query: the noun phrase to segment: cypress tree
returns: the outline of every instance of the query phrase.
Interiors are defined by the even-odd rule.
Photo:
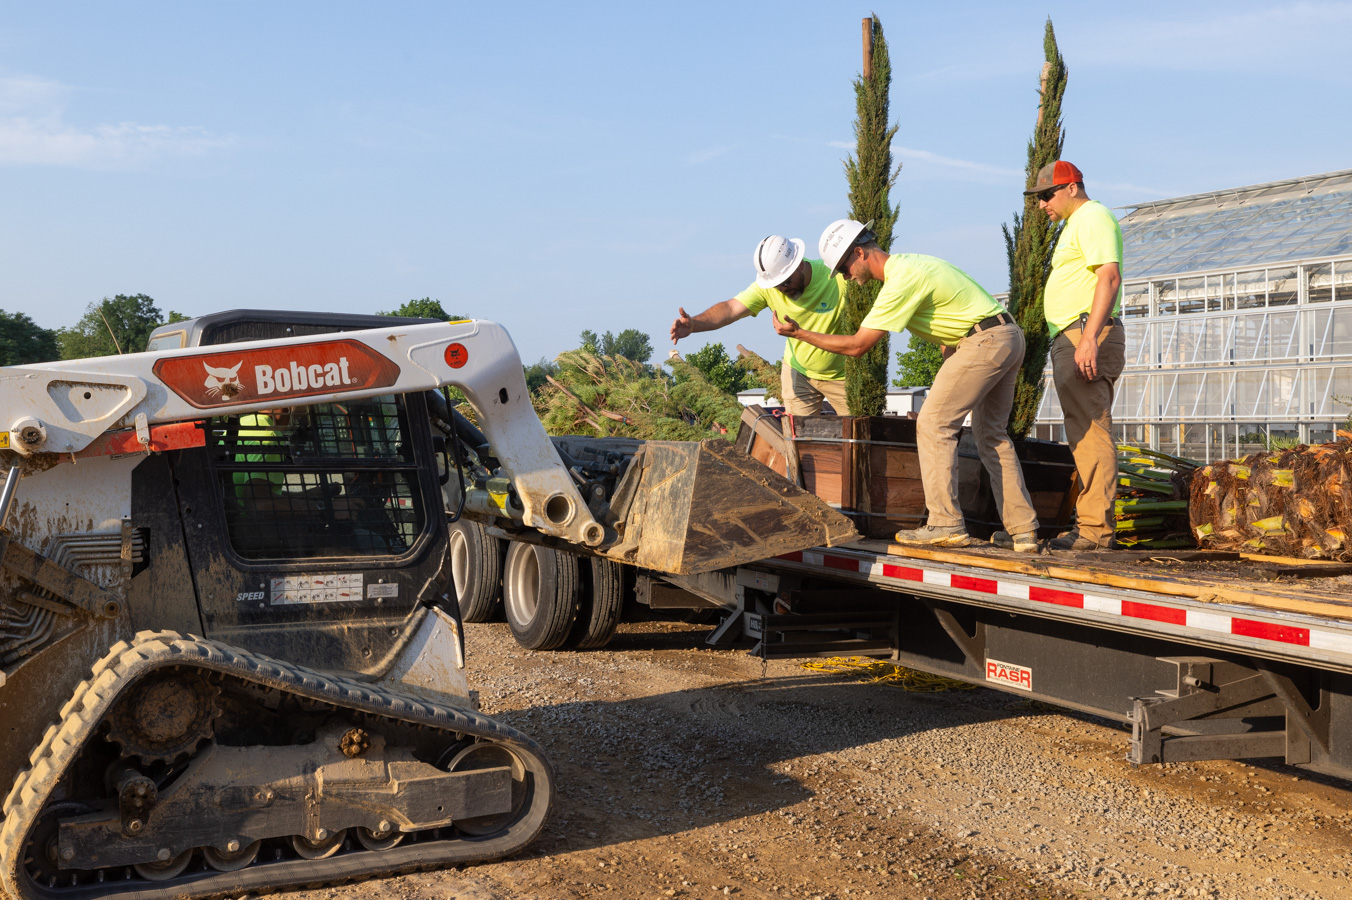
[[[893,168],[890,144],[899,126],[889,124],[890,59],[880,20],[874,15],[863,21],[867,32],[864,73],[854,81],[857,110],[855,125],[856,155],[846,159],[845,170],[849,187],[850,217],[860,222],[872,222],[879,246],[889,250],[899,207],[890,204],[889,193],[900,171],[900,164]],[[888,335],[884,336],[864,357],[846,359],[847,394],[851,410],[855,415],[880,415],[885,408],[889,346]],[[856,331],[875,301],[881,285],[875,281],[862,288],[851,282],[846,292],[846,322],[849,333]]]
[[[1016,440],[1026,437],[1032,429],[1045,387],[1044,373],[1049,349],[1049,338],[1044,314],[1043,294],[1058,231],[1038,207],[1036,196],[1025,196],[1022,214],[1014,213],[1013,226],[1003,225],[1010,274],[1009,309],[1025,333],[1027,353],[1017,378],[1008,431]],[[1052,21],[1047,19],[1044,38],[1045,59],[1040,79],[1038,116],[1033,136],[1028,145],[1025,188],[1031,188],[1040,169],[1060,157],[1065,139],[1061,116],[1061,104],[1067,82],[1067,70],[1056,43]]]

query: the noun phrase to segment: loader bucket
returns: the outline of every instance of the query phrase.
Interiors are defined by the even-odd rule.
[[[847,517],[740,451],[731,443],[717,439],[700,442],[644,442],[623,474],[611,502],[612,522],[620,540],[601,551],[606,557],[668,574],[698,574],[817,546],[834,546],[860,537]]]

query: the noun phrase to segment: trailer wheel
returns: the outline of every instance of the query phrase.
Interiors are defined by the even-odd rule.
[[[530,650],[550,650],[559,648],[568,637],[577,615],[579,602],[579,573],[578,558],[574,555],[538,545],[515,541],[509,544],[504,564],[503,589],[504,608],[509,625],[517,642]]]
[[[631,592],[626,576],[627,568],[610,560],[598,557],[589,557],[589,565],[583,567],[583,589],[580,597],[578,617],[566,644],[573,649],[588,650],[604,647],[610,640],[618,627],[625,600]]]
[[[483,526],[476,522],[462,519],[449,525],[448,551],[454,584],[463,621],[471,623],[489,622],[494,617],[501,594],[502,560],[500,540],[487,534]]]

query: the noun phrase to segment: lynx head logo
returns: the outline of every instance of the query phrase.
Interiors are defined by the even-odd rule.
[[[222,396],[228,399],[234,397],[243,390],[243,385],[238,379],[238,372],[243,364],[242,360],[232,368],[225,368],[213,367],[203,363],[207,376],[204,385],[209,396]]]

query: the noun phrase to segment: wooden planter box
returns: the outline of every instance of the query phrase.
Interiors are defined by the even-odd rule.
[[[917,527],[925,522],[926,511],[915,442],[916,419],[896,417],[845,417],[829,415],[774,418],[756,405],[744,412],[736,446],[851,517],[861,535],[889,540],[899,529]],[[1078,488],[1068,445],[1031,439],[1015,443],[1026,485],[1038,516],[1042,537],[1053,536],[1068,528]],[[986,539],[1001,526],[989,480],[968,429],[964,428],[959,441],[959,500],[970,534]]]

